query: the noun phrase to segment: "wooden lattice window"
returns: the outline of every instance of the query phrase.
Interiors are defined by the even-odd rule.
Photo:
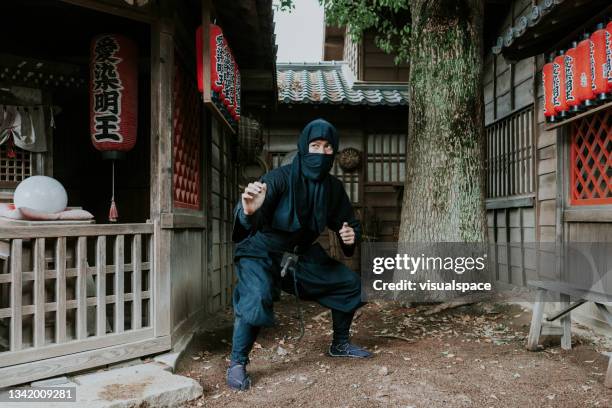
[[[338,164],[337,159],[334,163],[331,173],[343,182],[345,190],[352,204],[353,203],[359,203],[359,171],[348,172],[344,172]]]
[[[570,154],[571,158],[570,169],[570,200],[572,205],[591,205],[612,204],[612,109],[608,108],[572,123],[571,134],[571,145]]]
[[[501,119],[486,127],[487,171],[487,198],[500,198],[533,194],[535,190],[534,176],[535,162],[534,147],[533,124],[534,112],[532,104],[530,106]]]
[[[32,153],[23,150],[19,148],[14,147],[15,154],[15,158],[9,158],[7,143],[0,145],[0,187],[10,188],[15,187],[24,179],[32,175]]]
[[[369,183],[403,183],[405,178],[406,146],[406,134],[369,134],[367,140],[367,174]]]
[[[201,206],[201,177],[200,172],[202,107],[195,79],[190,76],[188,71],[184,68],[178,55],[176,57],[173,93],[173,189],[174,205],[177,207],[200,210]]]

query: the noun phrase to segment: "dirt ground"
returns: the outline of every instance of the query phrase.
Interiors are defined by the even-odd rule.
[[[196,407],[428,407],[612,407],[612,391],[603,386],[608,360],[598,352],[602,345],[574,337],[572,351],[561,351],[558,337],[550,340],[543,351],[533,353],[525,350],[524,345],[531,313],[517,306],[480,304],[452,309],[430,316],[425,314],[432,306],[408,308],[391,303],[370,303],[359,310],[352,327],[352,342],[367,347],[375,356],[366,360],[327,357],[325,353],[331,338],[331,318],[327,310],[313,303],[302,303],[305,314],[306,334],[300,342],[293,339],[300,332],[293,297],[286,296],[274,306],[281,325],[262,330],[251,356],[251,363],[248,368],[253,380],[253,388],[246,392],[232,391],[224,383],[231,343],[232,317],[230,309],[218,316],[205,331],[198,335],[179,363],[177,373],[197,379],[204,388],[204,396],[184,406]]]

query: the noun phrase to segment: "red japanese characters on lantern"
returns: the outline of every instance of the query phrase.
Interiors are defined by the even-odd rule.
[[[577,73],[578,79],[577,84],[577,92],[579,97],[583,102],[585,106],[593,106],[595,95],[592,84],[593,84],[593,79],[594,61],[592,57],[593,53],[593,43],[586,33],[583,40],[579,42],[576,48],[577,65]]]
[[[569,108],[572,112],[576,112],[580,110],[580,106],[582,102],[578,95],[576,84],[578,80],[577,76],[576,59],[576,52],[577,42],[573,42],[571,47],[565,54],[564,62],[565,64],[565,80],[566,102]]]
[[[544,65],[542,72],[544,108],[544,115],[547,121],[551,122],[555,121],[555,110],[553,102],[553,67],[552,56],[551,56],[548,63]]]
[[[612,83],[608,83],[608,47],[610,43],[610,33],[605,29],[603,24],[601,23],[597,25],[597,30],[590,36],[593,46],[592,57],[593,73],[593,79],[592,88],[598,100],[605,100],[609,96],[606,94],[612,91]]]
[[[566,101],[566,83],[565,60],[565,55],[564,51],[560,51],[560,55],[554,58],[553,63],[553,75],[552,98],[552,102],[555,112],[555,114],[562,118],[566,117],[569,107]]]
[[[133,148],[136,142],[137,132],[138,71],[137,60],[137,46],[133,41],[121,35],[115,34],[104,34],[93,38],[91,45],[90,80],[90,127],[92,143],[96,149],[103,152],[104,156],[114,158]]]

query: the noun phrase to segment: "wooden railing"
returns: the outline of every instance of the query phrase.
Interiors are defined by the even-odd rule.
[[[0,249],[4,245],[5,251],[0,251],[0,263],[6,263],[5,267],[0,266],[0,368],[24,363],[153,338],[154,309],[153,304],[154,271],[153,262],[153,224],[123,224],[119,225],[96,225],[13,227],[0,229]]]

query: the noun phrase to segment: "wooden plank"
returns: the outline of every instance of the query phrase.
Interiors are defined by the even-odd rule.
[[[545,290],[538,288],[537,290],[536,297],[532,312],[532,317],[530,329],[528,336],[527,343],[527,349],[531,351],[535,351],[538,349],[538,345],[541,331],[543,314],[544,310],[544,300]]]
[[[70,372],[79,371],[147,355],[153,354],[168,350],[171,348],[169,335],[127,344],[123,344],[89,351],[25,364],[15,365],[0,369],[0,387],[5,387],[22,383],[55,376]]]
[[[66,237],[85,236],[113,235],[128,234],[153,234],[153,225],[149,223],[134,223],[136,224],[98,225],[73,225],[68,228],[65,226],[45,226],[23,227],[3,227],[0,231],[0,239],[10,239],[19,238],[23,239],[40,238],[52,238],[62,236]]]
[[[56,244],[56,257],[55,261],[56,273],[56,301],[57,305],[56,316],[56,343],[64,343],[66,340],[66,289],[66,237],[58,237]]]
[[[580,288],[572,285],[561,282],[549,281],[529,281],[528,285],[540,289],[544,289],[556,293],[569,295],[577,299],[583,299],[589,301],[601,303],[607,303],[612,302],[612,294],[602,293]]]
[[[570,123],[595,113],[612,107],[612,100],[611,102],[607,102],[603,104],[592,108],[588,110],[577,115],[571,117],[563,121],[556,123],[551,123],[546,125],[546,130],[551,130],[556,129],[569,124]]]
[[[497,199],[486,199],[486,210],[509,208],[526,207],[532,207],[534,204],[534,196],[526,196],[524,197],[507,198]]]
[[[33,315],[35,312],[35,305],[27,305],[22,307],[22,316]],[[57,302],[47,302],[45,305],[45,312],[53,312],[57,311]],[[11,316],[11,308],[0,309],[0,318],[6,318]],[[78,305],[77,300],[68,300],[66,303],[66,309],[76,309]],[[115,295],[107,295],[105,298],[106,304],[115,304]],[[87,299],[87,306],[89,307],[97,305],[97,299],[93,297]],[[150,291],[143,291],[141,295],[141,299],[150,299]],[[124,295],[124,303],[132,300],[132,293],[128,293]]]
[[[22,272],[22,279],[23,282],[34,280],[34,272]],[[54,279],[56,276],[56,269],[45,269],[45,279]],[[77,276],[77,268],[67,268],[64,275],[68,278]],[[96,266],[89,266],[86,268],[88,277],[97,275],[98,271]],[[114,265],[108,265],[103,269],[103,273],[110,274],[114,273]],[[10,283],[10,276],[4,276],[0,273],[0,283]],[[149,270],[152,265],[148,262],[141,262],[141,270]],[[124,272],[131,272],[133,269],[132,263],[124,265]]]
[[[564,221],[569,222],[583,222],[604,223],[608,223],[612,222],[612,210],[602,209],[580,208],[575,209],[568,209],[563,212],[563,217]]]
[[[132,279],[132,293],[133,297],[132,304],[132,329],[139,329],[142,325],[142,300],[141,296],[142,286],[142,278],[141,274],[142,272],[140,268],[142,258],[141,251],[142,248],[141,235],[137,234],[133,236],[132,247],[132,262],[133,266]]]
[[[76,335],[78,339],[85,339],[87,336],[87,278],[86,274],[87,262],[87,237],[80,237],[77,239],[76,262],[77,272],[76,295],[77,306],[76,317]]]
[[[34,354],[31,349],[23,349],[14,353],[0,353],[0,368],[20,364],[67,355],[73,355],[85,351],[94,350],[102,348],[150,339],[154,337],[152,328],[146,328],[117,334],[110,333],[109,335],[91,337],[81,340],[73,340],[59,344],[50,344],[44,347],[38,348]]]
[[[170,214],[166,213],[161,213],[161,225],[162,229],[182,229],[186,228],[203,229],[205,228],[205,218],[202,213],[194,214],[184,214],[175,212]]]
[[[561,325],[563,332],[561,339],[561,348],[565,350],[571,350],[571,312],[567,312],[561,319]],[[560,296],[560,305],[562,310],[568,308],[570,304],[570,296],[562,293]]]
[[[45,238],[36,238],[34,246],[34,273],[35,277],[34,282],[34,304],[35,308],[34,319],[34,347],[42,347],[45,343],[45,281],[44,277],[45,263]]]
[[[11,315],[10,344],[10,351],[13,352],[20,350],[22,346],[22,314],[21,310],[22,306],[22,283],[21,279],[22,267],[22,239],[15,239],[11,241],[11,247],[10,270],[12,279],[11,290]]]
[[[107,325],[106,308],[106,300],[105,302],[106,293],[106,236],[98,236],[96,244],[96,270],[97,274],[96,287],[96,335],[101,336],[106,334]]]
[[[116,333],[120,333],[124,331],[124,235],[119,235],[115,237],[114,256],[114,264],[115,268],[114,285],[114,292],[116,301],[114,308],[114,320],[115,324],[114,331]]]

